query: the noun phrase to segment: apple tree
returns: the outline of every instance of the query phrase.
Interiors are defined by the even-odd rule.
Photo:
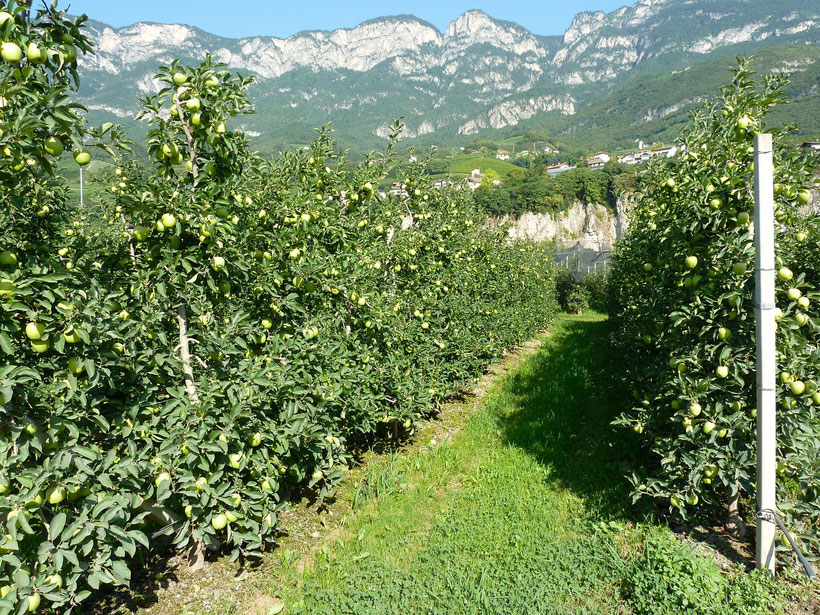
[[[820,243],[816,218],[803,212],[816,177],[817,161],[800,155],[782,141],[789,129],[775,129],[766,123],[768,112],[785,101],[786,77],[770,75],[759,88],[745,61],[740,61],[732,85],[722,89],[720,97],[696,112],[679,139],[684,152],[674,164],[654,163],[643,177],[642,195],[634,210],[630,232],[616,247],[611,281],[614,319],[634,397],[635,407],[617,421],[639,433],[651,455],[647,466],[633,476],[636,497],[655,497],[673,512],[683,514],[708,508],[727,508],[734,524],[742,527],[740,503],[753,502],[756,458],[754,266],[753,208],[753,136],[762,131],[775,133],[777,272],[779,403],[778,407],[779,507],[810,549],[817,551],[817,532],[809,520],[817,515],[820,480],[818,422],[820,362],[820,325],[816,281],[817,261],[805,260]]]

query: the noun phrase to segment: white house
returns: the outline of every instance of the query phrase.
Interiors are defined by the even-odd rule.
[[[496,158],[499,160],[507,160],[511,159],[511,156],[505,151],[500,151],[496,153]]]
[[[593,169],[601,169],[612,158],[604,152],[599,152],[590,157],[586,160],[588,168]]]
[[[568,170],[572,168],[569,164],[565,163],[561,163],[553,165],[547,167],[547,172],[549,176],[553,176]]]
[[[802,144],[801,149],[805,152],[811,152],[820,154],[820,141],[810,141]]]
[[[677,154],[678,150],[678,146],[670,146],[651,150],[650,154],[653,156],[664,156],[668,158],[672,158]]]

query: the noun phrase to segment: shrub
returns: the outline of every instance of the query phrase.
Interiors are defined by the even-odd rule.
[[[588,299],[590,307],[594,310],[602,313],[606,313],[608,309],[608,293],[609,271],[607,268],[602,268],[589,273],[582,279],[582,287]]]
[[[740,612],[746,615],[773,615],[780,612],[777,596],[781,594],[775,582],[760,571],[749,574],[739,571],[725,574],[713,558],[698,552],[695,548],[681,543],[667,530],[653,530],[645,537],[643,553],[626,561],[622,589],[634,615],[665,615],[669,613],[688,613],[692,615],[733,615]]]
[[[566,268],[560,267],[556,267],[556,296],[561,310],[568,313],[579,314],[583,312],[588,306],[588,297],[582,284],[572,276],[572,275]]]

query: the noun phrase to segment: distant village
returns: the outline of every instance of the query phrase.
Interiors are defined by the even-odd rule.
[[[637,141],[638,148],[634,151],[614,155],[614,159],[620,164],[633,165],[647,162],[655,158],[674,158],[683,148],[676,145],[650,148],[641,141]],[[474,168],[468,176],[458,179],[447,177],[437,180],[434,184],[436,188],[441,189],[451,186],[464,187],[474,190],[480,186],[487,184],[486,180],[487,174],[482,172],[481,168]],[[500,149],[494,154],[497,160],[506,162],[523,158],[534,158],[542,154],[556,154],[560,153],[558,149],[548,145],[538,149],[517,151],[513,153]],[[604,168],[606,164],[613,160],[613,156],[605,152],[599,152],[585,158],[580,166],[594,170],[599,170]],[[546,170],[549,176],[555,176],[566,171],[578,168],[578,166],[564,162],[547,166]],[[405,186],[402,182],[392,182],[388,193],[404,197],[408,196]],[[801,144],[800,149],[805,152],[812,152],[820,155],[820,141],[811,141]],[[494,178],[491,185],[500,185],[503,180]],[[409,161],[416,162],[415,156]],[[462,146],[461,151],[466,150]]]

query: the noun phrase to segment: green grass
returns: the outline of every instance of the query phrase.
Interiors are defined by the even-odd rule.
[[[506,161],[496,159],[495,157],[487,157],[477,156],[466,159],[458,160],[451,165],[449,171],[451,173],[469,175],[474,169],[479,168],[483,174],[489,169],[496,172],[503,178],[514,172],[522,172],[523,169]]]
[[[434,442],[414,452],[389,454],[368,468],[352,493],[353,512],[344,522],[338,539],[322,546],[304,572],[297,566],[298,554],[283,552],[268,591],[285,599],[288,613],[335,614],[413,614],[524,613],[554,614],[775,613],[774,585],[755,576],[735,585],[713,560],[681,544],[669,530],[645,517],[638,521],[629,500],[624,468],[635,450],[630,434],[614,432],[610,425],[623,400],[620,382],[611,369],[606,343],[606,323],[601,317],[561,317],[541,349],[495,387],[467,427],[443,443]],[[667,593],[679,600],[663,610]],[[703,605],[690,601],[703,592]]]

